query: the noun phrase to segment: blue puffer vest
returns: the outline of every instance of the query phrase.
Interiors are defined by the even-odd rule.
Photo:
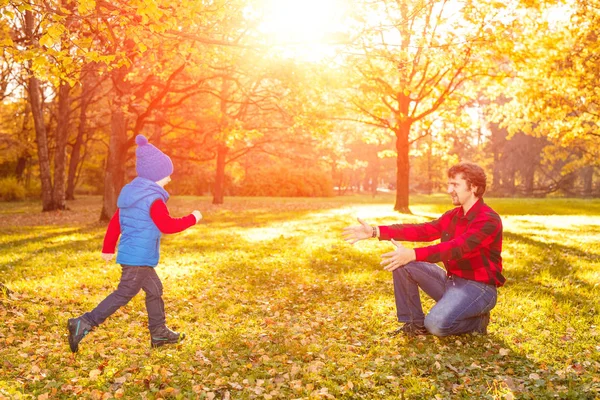
[[[117,205],[119,209],[121,232],[121,238],[118,246],[117,263],[133,266],[149,266],[154,267],[158,264],[161,233],[152,220],[150,214],[150,208],[154,201],[159,200],[167,201],[170,195],[161,187],[154,182],[145,178],[137,177],[123,188],[118,198]]]

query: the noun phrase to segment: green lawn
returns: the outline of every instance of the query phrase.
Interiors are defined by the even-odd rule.
[[[291,399],[295,398],[378,399],[589,399],[600,398],[600,200],[551,199],[490,199],[486,201],[504,217],[504,271],[508,280],[499,295],[487,336],[388,338],[386,333],[396,328],[391,275],[379,267],[380,255],[392,249],[390,242],[365,241],[350,247],[341,238],[341,228],[354,223],[357,215],[372,223],[421,222],[437,216],[451,207],[447,196],[419,196],[411,199],[414,216],[393,213],[393,199],[388,195],[319,199],[227,198],[225,206],[211,206],[209,198],[175,197],[170,202],[171,215],[182,215],[196,208],[204,212],[204,222],[180,234],[164,237],[158,273],[163,280],[168,325],[189,335],[181,345],[150,350],[143,293],[85,338],[76,357],[69,352],[65,328],[67,319],[91,309],[115,288],[121,272],[117,264],[105,265],[99,256],[106,224],[96,222],[101,206],[100,198],[88,197],[70,203],[71,211],[41,214],[37,202],[0,203],[0,280],[14,292],[9,296],[0,295],[0,398],[125,398]]]

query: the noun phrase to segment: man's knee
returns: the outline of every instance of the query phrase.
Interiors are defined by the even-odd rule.
[[[411,273],[414,268],[418,268],[418,262],[414,261],[413,261],[401,267],[397,268],[393,271],[393,276],[396,278],[405,278],[411,275]]]
[[[440,316],[435,314],[429,313],[431,314],[426,315],[424,322],[425,328],[432,334],[439,337],[450,336],[452,333],[452,322],[447,320],[444,316]]]

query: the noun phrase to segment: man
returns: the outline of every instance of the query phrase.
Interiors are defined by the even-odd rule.
[[[486,188],[486,175],[482,168],[475,164],[464,162],[450,168],[448,172],[448,191],[456,208],[445,213],[437,220],[421,224],[399,224],[387,226],[371,226],[359,218],[360,225],[344,228],[344,239],[351,244],[376,236],[380,240],[391,240],[396,247],[394,251],[382,255],[385,270],[393,272],[394,290],[398,321],[405,324],[391,334],[403,333],[409,336],[432,334],[438,336],[458,335],[471,332],[486,334],[490,318],[490,310],[496,305],[497,288],[506,282],[502,274],[502,223],[498,214],[485,204],[482,197]],[[419,292],[419,287],[437,302],[426,316],[423,312]],[[439,244],[411,249],[395,241],[428,242],[442,238]],[[445,271],[434,263],[441,262],[445,265]]]

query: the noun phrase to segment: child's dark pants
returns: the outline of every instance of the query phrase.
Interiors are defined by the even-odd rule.
[[[142,289],[146,292],[146,299],[145,299],[148,316],[148,326],[151,331],[154,329],[165,325],[165,320],[164,303],[162,299],[163,287],[161,282],[154,268],[145,266],[132,266],[122,265],[122,275],[117,290],[112,293],[107,297],[93,310],[87,313],[82,316],[96,326],[102,323],[119,308],[125,305]]]

